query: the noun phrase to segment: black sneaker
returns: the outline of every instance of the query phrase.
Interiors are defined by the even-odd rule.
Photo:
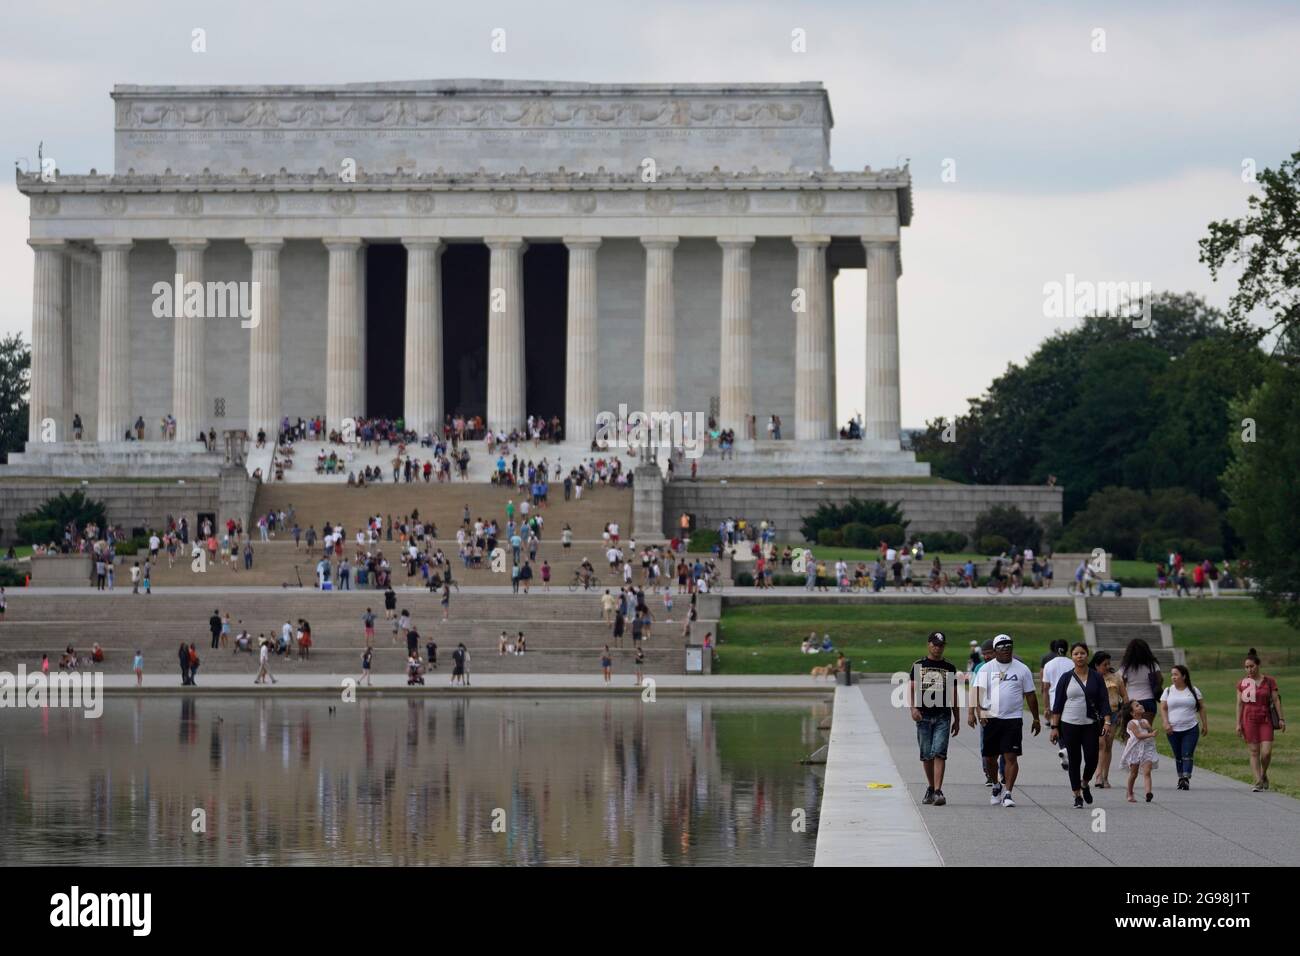
[[[1153,793],[1149,792],[1145,794],[1145,801],[1149,803],[1153,800]]]
[[[933,788],[927,787],[925,794],[922,801],[923,805],[930,805],[934,803],[935,797],[935,792]]]
[[[1082,788],[1082,798],[1084,802],[1090,805],[1093,803],[1093,799],[1091,791],[1089,787],[1085,785]]]
[[[933,806],[941,806],[946,805],[946,798],[941,790],[935,790],[934,795]]]
[[[1082,796],[1075,796],[1073,804],[1074,808],[1079,809],[1084,808],[1084,802]]]
[[[986,775],[985,786],[991,788],[995,786],[995,781],[993,777]]]

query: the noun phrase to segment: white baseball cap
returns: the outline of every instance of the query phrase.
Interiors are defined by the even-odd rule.
[[[996,636],[993,640],[993,647],[995,648],[1006,646],[1011,646],[1013,642],[1011,637],[1004,633]]]

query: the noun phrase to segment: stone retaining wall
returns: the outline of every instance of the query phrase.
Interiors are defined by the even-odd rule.
[[[821,487],[814,484],[781,484],[758,481],[700,482],[676,481],[664,486],[664,532],[673,534],[682,511],[694,514],[698,528],[714,529],[726,517],[743,516],[753,521],[766,519],[775,522],[779,540],[800,540],[798,530],[804,516],[812,513],[821,502],[846,503],[850,497],[900,502],[911,532],[950,531],[973,533],[977,516],[996,505],[1012,505],[1040,521],[1052,514],[1061,519],[1063,488],[1042,486],[880,483],[827,480]]]
[[[243,521],[247,529],[257,485],[241,468],[224,469],[220,478],[184,479],[182,484],[172,478],[155,482],[91,481],[87,487],[75,482],[55,483],[45,479],[10,479],[0,485],[0,544],[14,543],[17,517],[37,508],[51,497],[81,489],[91,499],[103,501],[110,524],[123,526],[129,534],[134,527],[163,528],[166,516],[187,517],[191,528],[196,528],[196,515],[201,512],[216,512],[219,525],[229,517]]]

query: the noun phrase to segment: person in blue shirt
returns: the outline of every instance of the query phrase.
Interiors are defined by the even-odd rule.
[[[834,649],[829,633],[824,633],[823,640],[821,646],[823,652],[832,652]]]

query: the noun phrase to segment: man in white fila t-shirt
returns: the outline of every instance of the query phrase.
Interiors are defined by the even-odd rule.
[[[1015,806],[1012,794],[1018,773],[1018,758],[1022,751],[1023,709],[1027,701],[1032,717],[1031,733],[1036,736],[1042,731],[1032,672],[1024,663],[1013,656],[1013,642],[1010,636],[1000,633],[993,640],[994,659],[983,664],[975,676],[972,721],[977,712],[980,724],[984,726],[982,751],[987,775],[995,775],[998,756],[1003,757],[1005,766],[1005,786],[996,783],[991,793],[990,803],[1008,808]]]

